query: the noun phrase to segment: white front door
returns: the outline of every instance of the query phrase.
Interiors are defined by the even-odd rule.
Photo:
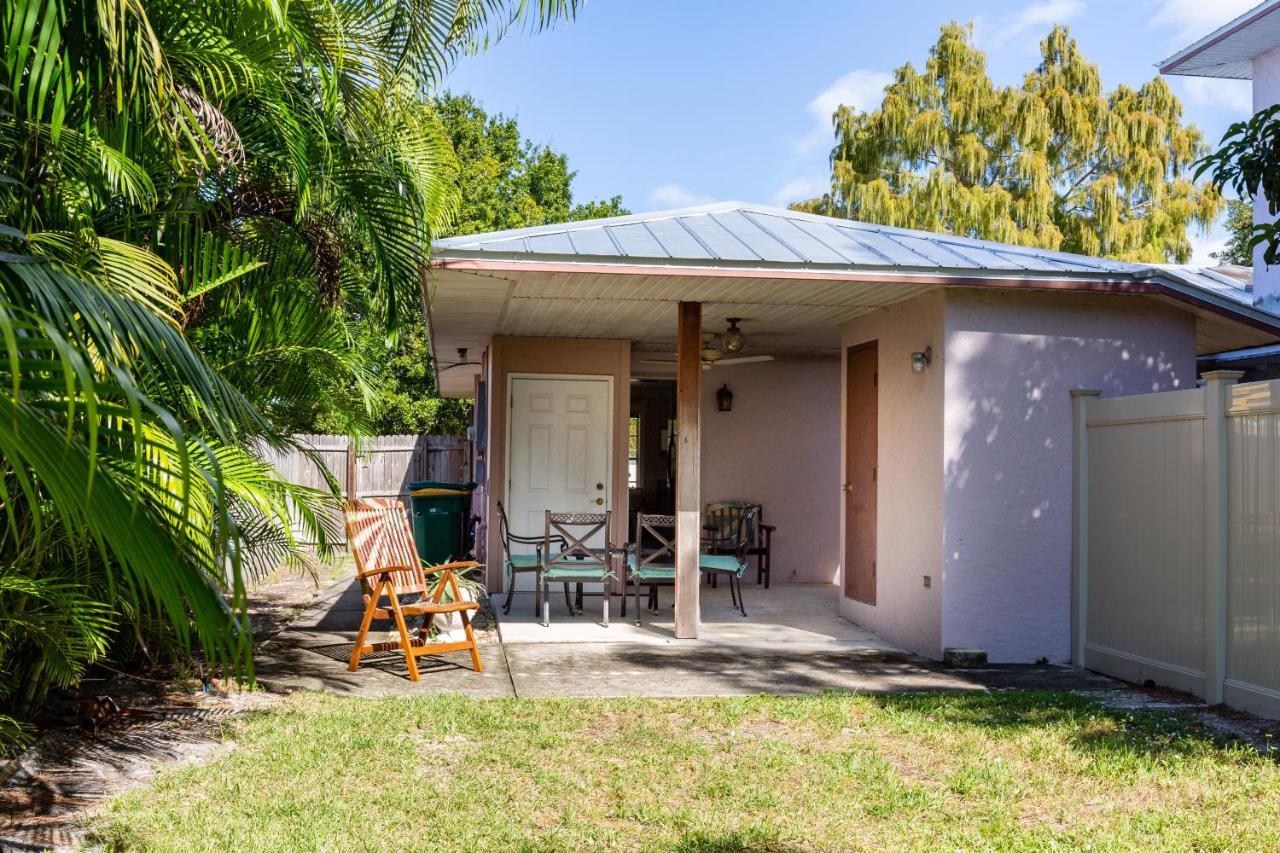
[[[542,537],[545,526],[545,512],[603,512],[609,508],[612,419],[612,382],[604,378],[510,378],[511,404],[507,465],[508,471],[507,507],[514,534]],[[521,589],[533,589],[533,574],[518,574]]]

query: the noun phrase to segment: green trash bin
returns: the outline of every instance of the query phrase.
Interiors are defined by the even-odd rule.
[[[462,559],[468,550],[468,524],[472,492],[476,487],[476,483],[455,483],[431,480],[410,482],[409,486],[416,549],[421,559],[429,565]]]

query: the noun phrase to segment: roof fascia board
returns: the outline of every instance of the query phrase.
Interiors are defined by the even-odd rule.
[[[1199,76],[1194,72],[1180,72],[1177,67],[1193,58],[1209,48],[1251,25],[1280,7],[1280,0],[1270,0],[1244,13],[1156,65],[1160,73],[1172,75]]]

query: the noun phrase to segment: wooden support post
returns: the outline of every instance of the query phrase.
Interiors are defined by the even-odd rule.
[[[1073,503],[1072,594],[1073,614],[1071,638],[1072,662],[1077,667],[1086,668],[1088,572],[1088,489],[1087,404],[1090,399],[1100,397],[1101,391],[1092,389],[1072,389],[1074,447],[1073,458]]]
[[[1206,581],[1205,586],[1205,701],[1212,706],[1224,700],[1224,683],[1227,673],[1228,623],[1227,614],[1229,550],[1229,488],[1227,412],[1230,406],[1229,390],[1244,374],[1239,371],[1213,371],[1202,374],[1205,384],[1205,403],[1204,452]]]
[[[681,302],[678,309],[677,354],[677,396],[676,421],[677,443],[676,532],[675,637],[682,639],[697,639],[700,618],[700,586],[699,559],[701,534],[700,461],[701,303]]]

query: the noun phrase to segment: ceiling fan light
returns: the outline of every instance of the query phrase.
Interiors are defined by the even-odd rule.
[[[729,327],[724,333],[721,338],[721,348],[724,353],[731,355],[742,351],[746,345],[746,340],[745,335],[737,326],[741,318],[728,318]]]

